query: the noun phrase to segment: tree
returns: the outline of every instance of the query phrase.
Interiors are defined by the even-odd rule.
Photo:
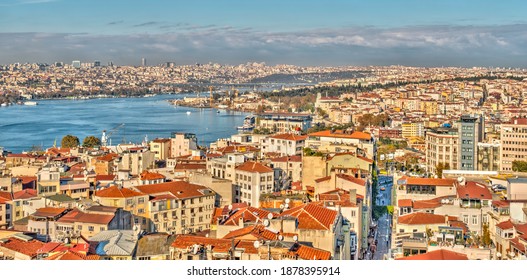
[[[91,148],[95,147],[96,146],[100,146],[101,144],[101,140],[98,138],[94,136],[88,136],[84,138],[82,146],[84,147]]]
[[[78,137],[71,135],[67,135],[63,137],[61,141],[61,147],[64,148],[69,148],[78,147],[80,144]]]
[[[512,164],[512,170],[518,172],[527,172],[527,161],[513,161]]]
[[[436,174],[438,178],[442,178],[443,170],[449,170],[450,168],[449,163],[445,163],[441,162],[436,165]]]
[[[491,245],[492,241],[490,235],[489,227],[488,223],[484,223],[483,226],[483,230],[482,241],[484,246],[487,247]]]

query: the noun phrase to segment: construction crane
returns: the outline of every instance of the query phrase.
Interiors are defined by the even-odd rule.
[[[213,91],[214,87],[213,86],[209,86],[210,94],[210,104],[209,104],[212,109],[213,101]]]
[[[120,129],[122,127],[126,124],[122,123],[121,124],[113,128],[107,133],[106,134],[106,130],[103,130],[102,134],[101,141],[102,146],[107,146],[109,139],[109,144],[111,147],[111,140],[109,137],[114,133]],[[124,141],[124,134],[123,136],[123,143]]]

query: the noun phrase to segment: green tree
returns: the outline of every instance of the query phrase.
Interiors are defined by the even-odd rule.
[[[69,148],[78,147],[80,144],[78,137],[71,135],[67,135],[63,137],[61,141],[61,147],[64,148]]]
[[[490,234],[489,226],[488,223],[484,223],[483,226],[483,230],[482,241],[484,246],[487,247],[491,245],[492,241]]]
[[[527,172],[527,161],[513,161],[512,164],[512,170],[518,172]]]
[[[91,148],[95,147],[96,146],[100,146],[101,144],[101,140],[98,138],[94,136],[88,136],[84,138],[82,146],[84,147]]]
[[[441,162],[436,165],[436,174],[438,178],[442,178],[443,170],[449,170],[450,168],[449,163],[445,163]]]

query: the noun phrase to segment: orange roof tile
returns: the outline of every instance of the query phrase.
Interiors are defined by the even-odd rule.
[[[446,216],[440,215],[431,214],[431,213],[416,212],[414,213],[406,214],[398,217],[398,223],[403,224],[413,225],[422,224],[446,224]]]
[[[399,199],[398,202],[398,207],[411,207],[413,206],[412,199]]]
[[[300,156],[294,155],[296,156],[286,156],[274,158],[270,161],[275,162],[302,162],[302,157]]]
[[[18,239],[14,237],[10,237],[7,241],[3,242],[0,243],[0,247],[3,247],[31,257],[36,257],[38,249],[39,250],[42,246],[43,248],[44,243],[39,241],[35,239],[29,241],[25,241]]]
[[[37,197],[37,191],[32,189],[25,189],[14,193],[13,196],[14,199],[26,199],[30,198]]]
[[[96,224],[107,225],[114,219],[115,215],[111,214],[97,214],[85,213],[77,209],[74,209],[59,219],[58,222],[63,223],[75,223],[73,222],[83,223]]]
[[[259,219],[265,218],[272,212],[265,210],[249,206],[250,207],[238,208],[239,209],[233,208],[233,213],[221,224],[226,225],[239,225],[239,221],[242,217],[244,222],[255,222]]]
[[[36,212],[32,214],[32,216],[45,217],[53,217],[63,213],[64,212],[68,210],[65,208],[59,208],[47,207],[43,207],[45,208],[40,208],[36,210]]]
[[[424,209],[437,208],[441,206],[442,205],[439,201],[435,200],[415,200],[417,201],[413,201],[413,208],[416,209]]]
[[[248,161],[236,167],[236,170],[244,171],[248,172],[265,173],[273,172],[273,169],[260,163]]]
[[[170,246],[179,249],[186,249],[194,245],[200,245],[205,246],[210,245],[213,252],[218,253],[226,253],[230,251],[234,242],[230,239],[218,239],[199,236],[191,235],[178,235]],[[253,242],[249,241],[235,240],[234,245],[235,248],[246,248],[245,253],[252,254],[257,254],[258,250],[253,246]]]
[[[96,181],[113,181],[116,177],[116,175],[96,175],[95,178]]]
[[[271,138],[284,140],[295,141],[302,141],[306,139],[307,139],[307,135],[288,134],[277,134],[269,137]]]
[[[150,172],[146,170],[141,173],[141,180],[156,180],[163,179],[167,178],[163,175],[155,172]]]
[[[152,195],[160,194],[168,192],[175,196],[176,198],[181,199],[187,198],[204,196],[204,190],[209,190],[205,186],[193,184],[183,181],[173,181],[164,183],[145,185],[135,187],[142,192],[147,194]]]
[[[264,225],[258,224],[256,225],[252,225],[242,228],[231,231],[221,238],[226,239],[239,239],[258,240],[262,239],[267,240],[278,240],[278,232],[274,232],[269,230]]]
[[[452,251],[443,249],[439,249],[439,250],[432,251],[422,254],[401,258],[395,259],[398,260],[468,260],[468,258],[466,254],[459,253]]]
[[[353,176],[352,176],[345,174],[337,174],[336,177],[340,178],[353,183],[363,186],[366,184],[366,181],[362,179],[358,178],[356,178]]]
[[[481,184],[474,182],[466,182],[465,186],[458,186],[457,189],[458,198],[463,199],[467,198],[471,199],[490,200],[492,199],[492,195],[489,189],[485,186]]]
[[[289,216],[298,218],[298,229],[330,230],[334,223],[338,213],[337,211],[331,210],[320,206],[315,203],[309,203],[305,204],[286,210],[279,215],[283,217]]]
[[[456,183],[456,179],[445,179],[429,178],[425,178],[409,177],[405,176],[398,180],[406,180],[406,185],[420,185],[441,186],[452,186]]]
[[[114,153],[110,153],[99,157],[97,157],[97,160],[102,161],[111,161],[118,157],[119,157],[119,155]]]
[[[316,248],[298,244],[298,248],[297,249],[293,249],[295,254],[300,258],[304,260],[330,260],[331,258],[331,252]]]
[[[119,186],[113,186],[97,191],[94,196],[99,197],[120,198],[124,198],[140,196],[144,196],[146,194],[139,192],[135,191],[131,189],[118,187]]]
[[[512,222],[510,221],[512,220],[508,220],[497,224],[496,227],[498,227],[503,230],[512,229],[514,226]]]
[[[330,130],[324,130],[326,131],[321,131],[313,133],[308,134],[308,136],[322,137],[341,138],[356,139],[365,140],[369,140],[372,138],[371,134],[363,132],[357,131],[353,131],[353,132],[349,134],[345,133],[344,134],[342,130],[338,130],[334,132]]]

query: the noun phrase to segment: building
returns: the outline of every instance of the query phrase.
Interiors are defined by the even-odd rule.
[[[37,211],[29,216],[28,226],[28,231],[37,233],[37,239],[44,241],[51,241],[55,234],[56,226],[56,222],[69,211],[65,208],[60,208],[46,207],[44,208],[37,209]]]
[[[297,155],[298,156],[286,156],[270,159],[271,163],[275,172],[274,177],[276,182],[274,183],[278,186],[286,187],[291,185],[293,182],[297,182],[302,180],[302,170],[303,172],[302,163],[302,157]]]
[[[458,164],[460,170],[477,170],[477,157],[478,159],[477,144],[483,141],[485,133],[484,116],[482,115],[463,115],[460,119],[458,128],[459,142],[460,146],[458,150]]]
[[[171,156],[171,139],[158,138],[160,139],[155,139],[150,142],[149,144],[150,150],[155,156],[155,160],[165,160]]]
[[[458,169],[458,151],[459,147],[458,130],[456,129],[442,127],[428,130],[425,135],[426,161],[427,172],[432,173],[436,173],[436,167],[440,162],[449,167],[444,169]]]
[[[277,133],[289,133],[294,132],[305,131],[311,127],[312,118],[311,114],[291,113],[264,113],[257,115],[255,129],[267,129],[272,132]]]
[[[425,128],[423,122],[407,122],[402,124],[401,134],[403,138],[422,137],[424,137],[425,133]]]
[[[265,140],[269,143],[264,147],[267,149],[262,149],[262,154],[271,153],[275,153],[281,156],[286,156],[301,155],[303,152],[303,150],[307,136],[288,133],[284,134],[279,134],[271,136]]]
[[[41,169],[37,174],[37,194],[40,196],[49,196],[57,194],[60,192],[60,172],[59,168],[51,166],[46,166]]]
[[[513,171],[512,166],[513,161],[527,161],[527,118],[516,118],[507,123],[501,124],[501,128],[500,132],[501,136],[501,167],[500,167],[502,171]]]
[[[75,68],[81,68],[81,61],[77,60],[73,60],[75,61],[72,61],[72,67]]]
[[[248,161],[240,165],[235,168],[235,178],[234,182],[235,188],[235,196],[236,202],[244,202],[249,205],[258,206],[262,194],[274,192],[274,173],[273,169],[260,163]]]
[[[174,157],[172,158],[183,156],[187,156],[192,154],[192,151],[196,151],[198,147],[198,141],[196,135],[191,133],[183,133],[173,132],[171,136],[171,141],[170,146],[171,148],[170,157]]]
[[[151,231],[181,234],[204,231],[210,228],[210,224],[215,204],[215,192],[204,186],[192,184],[184,181],[175,181],[158,184],[145,185],[136,187],[141,192],[149,195],[151,198],[148,204],[149,212],[152,223]]]
[[[6,228],[6,229],[10,226],[13,219],[13,215],[12,210],[13,210],[12,201],[13,198],[10,192],[6,192],[2,191],[0,193],[0,228]]]
[[[376,146],[374,138],[370,133],[347,129],[349,130],[326,130],[308,134],[308,138],[306,140],[305,147],[323,152],[345,152],[346,150],[355,152],[359,155],[374,159],[376,158]]]
[[[141,66],[145,67],[146,66],[147,66],[146,58],[141,58]]]
[[[477,171],[500,171],[500,155],[501,145],[499,141],[496,141],[492,143],[477,143]]]
[[[138,238],[135,232],[131,230],[106,230],[108,231],[103,231],[95,235],[88,239],[90,247],[90,253],[95,254],[100,256],[102,260],[132,260],[135,255]]]

